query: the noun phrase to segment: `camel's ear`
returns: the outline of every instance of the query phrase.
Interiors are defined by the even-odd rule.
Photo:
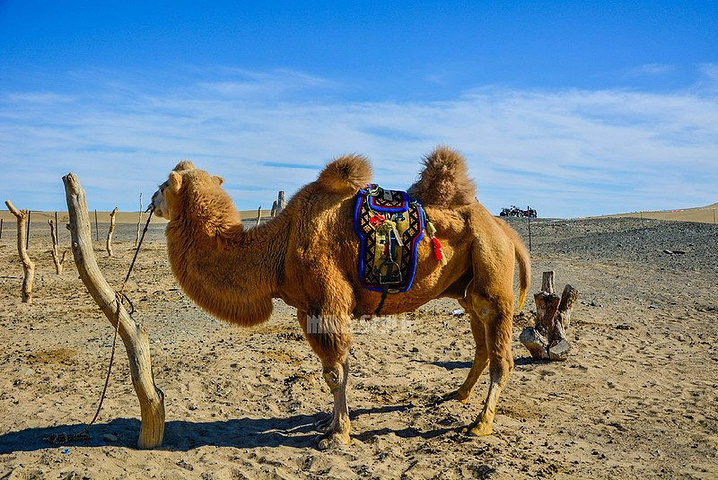
[[[213,176],[213,179],[218,185],[222,185],[224,183],[224,179],[222,177],[218,176]]]
[[[170,189],[175,193],[179,191],[182,185],[182,178],[180,174],[175,171],[171,171],[169,175],[169,181],[168,179]]]
[[[176,166],[173,170],[176,171],[193,170],[196,168],[192,162],[187,160],[181,160]]]

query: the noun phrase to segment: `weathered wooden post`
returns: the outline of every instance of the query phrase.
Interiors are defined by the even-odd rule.
[[[259,226],[261,222],[261,204],[258,208],[257,212],[256,225],[257,226]]]
[[[48,219],[48,223],[50,227],[50,231],[52,243],[52,248],[50,251],[56,270],[57,275],[61,275],[64,267],[64,263],[66,259],[67,250],[64,250],[61,256],[59,254],[59,245],[58,236],[56,230],[56,220],[54,223],[52,219]]]
[[[270,215],[273,219],[276,216],[277,212],[277,207],[278,203],[277,200],[274,200],[272,206]]]
[[[132,382],[139,400],[141,411],[141,424],[138,442],[139,448],[152,448],[160,446],[163,440],[165,424],[164,394],[154,383],[152,372],[148,335],[144,326],[135,322],[129,315],[100,271],[93,251],[90,220],[84,191],[75,175],[71,173],[63,177],[70,220],[70,229],[72,237],[72,250],[79,274],[92,297],[110,322],[117,330],[124,343],[128,356]]]
[[[2,239],[3,225],[3,219],[0,219],[0,239]]]
[[[110,214],[110,224],[108,233],[106,241],[106,249],[108,253],[108,256],[113,256],[112,245],[111,246],[116,220],[116,215],[119,207],[115,207]]]
[[[23,267],[24,274],[21,292],[21,298],[23,303],[32,304],[35,266],[27,252],[27,241],[26,237],[27,233],[26,225],[29,215],[29,210],[19,210],[7,199],[5,203],[9,210],[17,219],[17,243],[18,251]]]
[[[285,196],[285,192],[283,191],[279,191],[278,196],[277,202],[276,215],[279,215],[281,212],[286,206]]]
[[[529,351],[534,359],[565,360],[568,356],[570,348],[565,331],[569,327],[571,311],[579,292],[570,285],[566,285],[560,298],[554,291],[554,271],[543,272],[542,290],[534,295],[537,317],[535,326],[525,328],[520,335],[520,341]]]

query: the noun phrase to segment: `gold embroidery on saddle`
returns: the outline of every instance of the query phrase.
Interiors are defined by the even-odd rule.
[[[423,236],[424,224],[423,211],[418,201],[411,199],[404,191],[386,190],[376,185],[370,185],[358,193],[355,211],[355,229],[360,239],[359,275],[364,287],[371,290],[395,293],[406,291],[411,287],[416,269],[417,245]]]

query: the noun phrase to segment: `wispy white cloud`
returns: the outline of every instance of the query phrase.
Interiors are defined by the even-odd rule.
[[[0,191],[21,208],[62,209],[64,198],[60,176],[75,170],[88,191],[88,201],[100,208],[136,209],[136,196],[141,190],[147,198],[179,159],[190,158],[199,166],[225,177],[228,187],[242,210],[270,205],[277,190],[293,191],[316,177],[318,166],[342,153],[365,153],[373,160],[376,180],[394,188],[407,187],[417,175],[420,157],[442,142],[463,151],[479,186],[479,199],[494,212],[509,204],[532,204],[542,215],[573,216],[645,209],[686,207],[716,202],[715,186],[718,181],[718,98],[696,91],[653,94],[615,90],[592,91],[580,90],[532,91],[487,87],[470,91],[459,97],[439,102],[357,102],[325,99],[325,93],[342,89],[334,82],[291,71],[265,73],[239,72],[200,78],[171,89],[118,82],[87,94],[66,95],[49,92],[0,92],[0,160],[6,173],[0,180]],[[713,66],[703,66],[708,77]]]
[[[664,75],[675,71],[675,65],[658,63],[647,63],[649,64],[644,64],[629,70],[627,75],[635,77],[651,76]]]
[[[227,80],[199,82],[198,86],[209,91],[227,97],[256,99],[266,97],[276,98],[289,93],[312,89],[333,87],[333,83],[323,78],[291,70],[281,69],[269,72],[253,72],[241,69],[218,68],[225,78],[229,75],[231,79]]]

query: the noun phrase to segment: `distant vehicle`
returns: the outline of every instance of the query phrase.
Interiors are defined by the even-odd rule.
[[[537,218],[537,211],[529,206],[528,205],[526,211],[514,205],[510,205],[512,206],[508,208],[503,208],[501,212],[500,211],[500,216],[505,217],[520,217]]]

